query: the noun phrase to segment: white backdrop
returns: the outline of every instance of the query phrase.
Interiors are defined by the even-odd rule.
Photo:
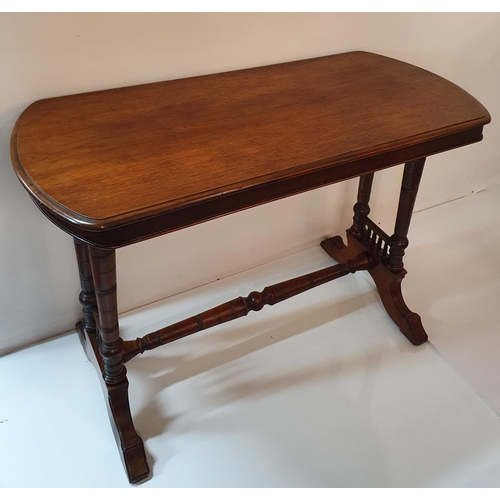
[[[79,289],[72,239],[45,219],[34,206],[15,177],[9,158],[10,132],[20,112],[33,101],[47,97],[224,71],[356,50],[365,50],[397,58],[430,70],[463,87],[483,103],[491,113],[494,122],[486,127],[484,142],[428,159],[416,208],[422,210],[500,184],[500,126],[496,124],[500,111],[500,14],[325,13],[315,14],[157,14],[0,14],[0,303],[0,354],[71,330],[79,316]],[[318,244],[323,237],[341,232],[350,224],[351,208],[355,200],[356,182],[351,181],[262,206],[117,251],[119,300],[121,312]],[[376,175],[371,213],[377,222],[392,221],[399,189],[401,168],[394,168]]]

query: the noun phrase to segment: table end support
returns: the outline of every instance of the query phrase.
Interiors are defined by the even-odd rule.
[[[339,236],[322,241],[322,248],[333,258],[340,263],[363,251],[369,252],[372,257],[374,264],[369,271],[375,283],[383,304],[387,312],[409,341],[414,345],[421,345],[427,341],[428,337],[422,325],[420,316],[409,309],[406,304],[402,294],[401,283],[407,272],[404,267],[403,259],[408,243],[407,235],[425,161],[424,157],[405,163],[394,233],[391,237],[383,231],[378,225],[368,218],[370,211],[369,203],[373,181],[374,174],[370,173],[360,176],[357,198],[357,202],[353,208],[354,213],[352,226],[347,230],[347,247]]]
[[[407,271],[403,269],[397,272],[390,271],[384,264],[381,258],[370,244],[366,245],[353,236],[348,229],[347,234],[347,245],[345,245],[341,237],[337,236],[324,240],[321,244],[322,248],[334,259],[339,263],[343,263],[362,251],[370,251],[375,261],[374,266],[368,270],[374,281],[383,304],[388,314],[403,334],[413,345],[417,346],[426,342],[428,337],[423,327],[420,316],[409,309],[404,300],[401,288],[401,283]]]
[[[86,244],[75,239],[75,247],[82,290],[80,300],[83,310],[83,318],[76,326],[79,337],[88,359],[96,368],[104,395],[111,425],[129,481],[132,485],[147,479],[150,473],[143,442],[134,427],[130,407],[128,393],[129,384],[122,360],[122,350],[123,342],[119,335],[116,301],[116,278],[114,252],[91,248]]]
[[[126,377],[118,384],[107,384],[102,377],[104,367],[99,349],[99,343],[95,334],[88,334],[83,327],[82,322],[78,322],[77,327],[79,337],[87,357],[97,370],[105,399],[110,422],[126,473],[131,484],[136,484],[148,478],[150,471],[143,442],[134,427],[130,409],[128,394],[129,383]]]

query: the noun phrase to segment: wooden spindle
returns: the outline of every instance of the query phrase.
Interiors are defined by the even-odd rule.
[[[99,330],[100,336],[99,351],[102,357],[104,368],[103,377],[107,384],[118,384],[126,377],[126,370],[122,360],[123,341],[120,337],[119,333],[116,288],[116,264],[115,249],[102,249],[95,247],[90,247],[90,259],[94,281],[99,319]]]
[[[374,173],[371,173],[360,176],[358,189],[357,202],[353,208],[354,212],[353,221],[350,231],[353,235],[361,239],[365,236],[367,229],[365,226],[366,219],[370,212],[369,202],[370,198],[374,175]]]
[[[369,269],[372,265],[371,256],[367,253],[363,253],[343,263],[264,288],[262,292],[252,292],[246,297],[239,297],[202,313],[132,341],[124,341],[123,357],[124,363],[143,351],[150,350],[205,329],[245,316],[251,311],[259,311],[266,305],[273,305],[320,285],[356,271]]]
[[[94,310],[96,307],[96,299],[93,280],[88,247],[87,244],[75,238],[74,243],[79,273],[81,288],[81,292],[79,295],[79,300],[83,310],[83,316],[82,323],[83,327],[88,334],[96,334],[96,325],[93,314]]]
[[[389,241],[390,248],[389,257],[387,258],[386,265],[391,271],[396,272],[400,271],[404,268],[403,259],[406,249],[409,243],[407,236],[414,206],[425,162],[425,158],[407,162],[405,165],[397,214],[394,232]]]

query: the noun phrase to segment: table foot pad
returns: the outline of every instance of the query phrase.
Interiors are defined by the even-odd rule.
[[[349,231],[347,231],[347,247],[341,237],[337,236],[323,241],[321,246],[332,258],[341,263],[364,251],[370,251],[375,264],[368,271],[374,280],[383,304],[388,314],[408,340],[414,345],[421,345],[427,341],[428,337],[422,325],[420,316],[409,309],[404,300],[401,288],[401,283],[407,272],[404,268],[396,272],[390,271],[384,264],[387,247],[383,246],[381,252],[379,245],[373,246],[369,240],[367,244],[363,243]],[[382,232],[378,231],[384,236]]]
[[[95,334],[86,334],[81,322],[77,324],[77,329],[81,341],[88,358],[96,367],[105,397],[110,421],[122,460],[130,483],[137,483],[147,478],[150,473],[143,442],[135,430],[130,410],[128,392],[129,383],[126,377],[118,384],[107,384],[102,378],[103,363],[99,352],[97,339]]]

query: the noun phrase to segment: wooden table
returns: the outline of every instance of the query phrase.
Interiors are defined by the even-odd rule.
[[[353,52],[331,56],[193,78],[39,100],[27,108],[19,118],[12,133],[11,156],[16,173],[36,205],[50,220],[74,238],[82,291],[83,320],[76,325],[87,353],[100,373],[112,425],[130,482],[135,483],[148,477],[149,470],[142,440],[135,431],[130,412],[125,364],[139,353],[274,304],[323,283],[358,270],[370,271],[386,310],[411,343],[418,345],[428,340],[419,316],[408,309],[401,294],[401,281],[406,273],[403,262],[410,220],[426,156],[480,141],[484,125],[491,121],[487,110],[465,91],[450,82],[415,66],[367,52]],[[119,331],[116,292],[115,249],[243,209],[354,177],[360,178],[352,225],[347,232],[347,246],[339,236],[324,240],[321,246],[338,264],[317,272],[256,291],[134,341],[122,341]],[[370,192],[375,171],[405,163],[394,232],[390,237],[368,218]]]

